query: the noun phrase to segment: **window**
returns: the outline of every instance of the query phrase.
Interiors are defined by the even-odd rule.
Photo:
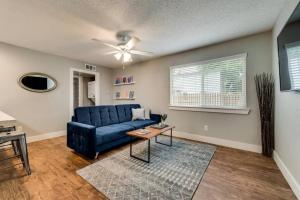
[[[291,89],[294,90],[300,90],[300,42],[295,42],[297,43],[288,44],[286,48],[287,48],[288,66],[291,83]]]
[[[247,109],[246,98],[246,60],[247,54],[241,54],[233,56],[191,64],[179,66],[170,67],[170,106],[204,108],[240,109]]]

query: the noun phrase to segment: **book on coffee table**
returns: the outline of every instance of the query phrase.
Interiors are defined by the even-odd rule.
[[[140,129],[136,131],[138,134],[142,135],[150,133],[150,130],[144,129]]]

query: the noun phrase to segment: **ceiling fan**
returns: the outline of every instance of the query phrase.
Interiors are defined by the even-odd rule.
[[[115,50],[105,53],[105,55],[114,55],[114,56],[117,60],[121,60],[124,68],[124,63],[132,62],[132,54],[136,55],[147,56],[152,56],[153,54],[152,52],[142,51],[133,49],[137,43],[141,41],[138,37],[134,36],[132,36],[130,31],[121,31],[116,34],[116,37],[119,42],[117,45],[114,45],[100,40],[95,38],[92,39],[93,41],[102,43],[102,44],[112,48]]]

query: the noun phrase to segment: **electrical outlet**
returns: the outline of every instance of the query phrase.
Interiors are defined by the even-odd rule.
[[[208,131],[208,125],[204,125],[204,131]]]

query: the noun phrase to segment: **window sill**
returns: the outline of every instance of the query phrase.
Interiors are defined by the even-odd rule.
[[[175,106],[171,106],[170,104],[169,109],[174,110],[184,111],[201,112],[221,113],[229,114],[233,114],[248,115],[250,111],[250,109],[249,108],[241,109],[231,109],[217,108],[213,108],[195,107],[191,107]]]

